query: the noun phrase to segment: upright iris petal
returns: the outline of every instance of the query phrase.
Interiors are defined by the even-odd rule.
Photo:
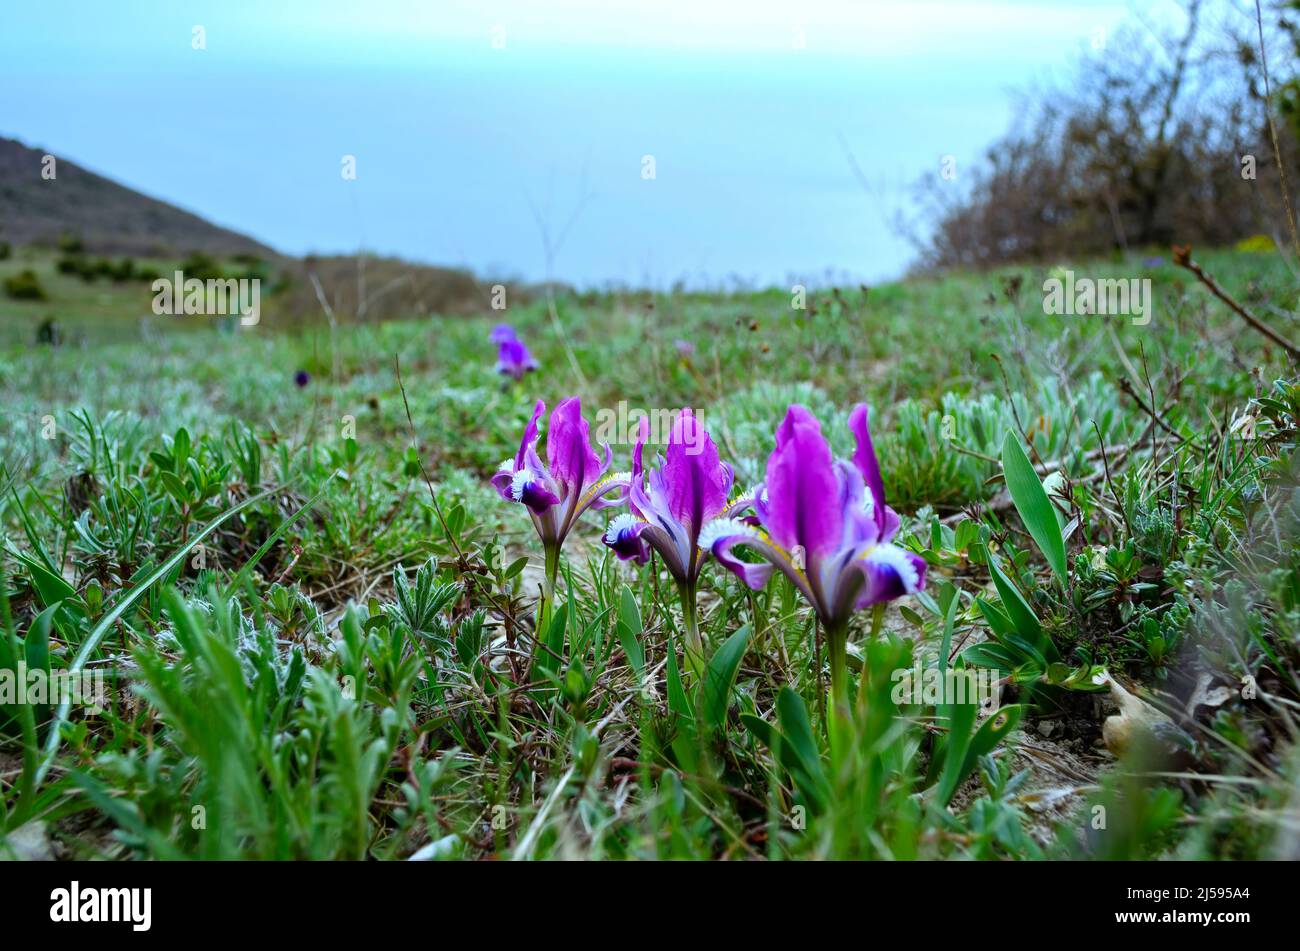
[[[640,549],[631,545],[632,538],[660,553],[668,570],[679,583],[694,585],[708,551],[699,549],[699,535],[705,524],[724,514],[734,478],[731,466],[721,462],[710,435],[688,407],[679,413],[670,434],[667,448],[658,468],[646,472],[643,466],[643,449],[650,428],[643,417],[633,457],[633,465],[627,497],[631,516],[619,516],[620,536],[607,531],[606,542],[622,559],[640,556]]]
[[[769,502],[764,524],[775,541],[791,551],[800,546],[808,556],[819,556],[836,548],[841,540],[843,520],[831,502],[840,492],[832,454],[815,417],[802,406],[791,406],[776,434],[776,447],[768,460],[766,485]]]
[[[580,491],[582,486],[596,481],[608,465],[608,451],[604,467],[590,446],[588,424],[581,414],[581,406],[579,398],[575,396],[562,401],[551,414],[548,427],[546,448],[548,464],[552,475],[562,486]]]
[[[538,420],[545,410],[545,403],[539,400],[527,425],[516,456],[504,460],[490,481],[504,499],[525,505],[544,548],[545,560],[544,581],[538,603],[537,631],[546,630],[549,623],[561,548],[567,536],[582,514],[590,509],[617,504],[626,493],[631,478],[626,474],[606,475],[611,455],[607,446],[603,465],[588,444],[588,429],[577,397],[570,397],[559,404],[550,416],[546,435],[548,464],[543,464],[536,450]],[[617,489],[620,494],[614,499],[605,498]]]
[[[683,607],[688,666],[700,676],[703,670],[703,650],[696,609],[696,583],[709,550],[700,546],[700,534],[707,523],[727,514],[727,501],[734,479],[732,468],[719,460],[715,444],[694,413],[688,407],[679,413],[670,433],[667,449],[657,468],[646,472],[643,465],[643,449],[650,430],[646,419],[642,417],[626,498],[630,511],[617,516],[609,524],[604,541],[619,558],[644,564],[651,549],[658,553],[678,587]]]
[[[875,453],[869,429],[867,407],[863,404],[858,404],[850,415],[849,424],[857,444],[853,459],[871,495],[871,513],[876,524],[880,538],[886,541],[894,536],[899,526],[898,515],[886,507],[883,480]]]
[[[707,526],[699,542],[752,589],[762,588],[775,568],[786,574],[813,607],[831,642],[832,683],[842,689],[845,676],[843,666],[847,623],[853,612],[920,590],[924,584],[925,561],[891,542],[899,527],[899,516],[886,506],[883,482],[868,428],[866,406],[858,404],[849,418],[858,445],[852,463],[835,460],[814,416],[802,406],[791,406],[776,433],[776,446],[767,463],[767,482],[748,499],[755,515],[744,521],[734,518],[718,520]],[[768,563],[760,566],[737,559],[732,549],[744,546]]]
[[[691,524],[697,532],[706,520],[716,517],[726,505],[733,479],[730,467],[720,463],[716,447],[707,432],[690,409],[686,408],[679,413],[671,431],[661,476],[667,493],[666,506],[678,523]]]
[[[547,464],[543,463],[537,452],[538,422],[546,408],[544,401],[537,402],[515,456],[502,462],[490,481],[504,500],[522,503],[528,508],[543,546],[559,548],[577,520],[588,509],[617,504],[620,499],[605,499],[614,490],[626,490],[630,478],[626,473],[607,475],[611,455],[607,446],[603,464],[589,445],[587,423],[582,416],[579,398],[570,397],[559,404],[549,417],[546,438]]]

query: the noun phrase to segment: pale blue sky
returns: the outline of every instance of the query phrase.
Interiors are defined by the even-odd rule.
[[[1110,36],[1130,13],[1124,0],[1085,2],[660,0],[656,2],[511,0],[310,0],[177,3],[149,0],[19,3],[6,3],[0,35],[0,130],[292,253],[368,250],[530,278],[544,277],[544,259],[533,207],[558,231],[570,217],[585,180],[589,197],[555,260],[556,276],[578,283],[721,283],[733,275],[762,284],[833,272],[871,281],[901,273],[914,252],[889,224],[903,202],[902,185],[954,155],[960,171],[1003,131],[1012,115],[1014,90],[1063,76],[1099,35]],[[840,142],[847,144],[877,193],[863,193]],[[1141,4],[1156,19],[1174,15],[1170,0]],[[356,155],[357,180],[339,175],[343,155]],[[655,180],[641,177],[644,155],[655,156]],[[205,28],[206,50],[191,48],[195,25]]]

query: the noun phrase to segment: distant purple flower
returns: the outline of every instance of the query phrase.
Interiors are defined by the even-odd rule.
[[[1158,255],[1144,259],[1144,266],[1149,269],[1161,268],[1164,264],[1164,259]]]
[[[812,605],[830,640],[833,690],[843,686],[846,627],[853,612],[921,590],[925,580],[925,560],[891,543],[899,527],[898,515],[886,505],[882,478],[871,441],[865,405],[856,405],[849,420],[858,445],[852,463],[835,459],[815,417],[804,406],[791,406],[776,433],[776,446],[767,463],[766,483],[756,491],[752,500],[757,525],[732,518],[710,522],[698,541],[752,589],[762,588],[775,568],[781,570]],[[763,565],[741,562],[731,551],[743,545],[764,559]]]
[[[517,381],[521,380],[526,373],[537,369],[538,363],[532,356],[523,342],[519,340],[514,331],[509,325],[502,324],[495,326],[488,339],[498,345],[498,354],[497,371]]]
[[[539,399],[527,426],[517,455],[503,462],[491,481],[503,499],[525,505],[546,552],[547,578],[544,600],[549,601],[552,595],[559,552],[568,534],[585,511],[617,504],[622,499],[607,500],[603,497],[615,490],[626,490],[630,479],[627,473],[607,474],[613,456],[606,445],[603,463],[589,444],[588,425],[581,413],[580,399],[575,396],[562,401],[550,414],[546,436],[547,463],[543,464],[536,451],[538,420],[545,411],[545,403]]]
[[[299,369],[294,375],[294,382],[298,388],[306,387],[310,381],[310,374],[304,369]]]
[[[674,342],[674,346],[678,353],[682,358],[687,359],[694,355],[696,351],[695,345],[689,341],[677,338]]]

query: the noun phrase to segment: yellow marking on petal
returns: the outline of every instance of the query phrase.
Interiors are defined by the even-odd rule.
[[[807,576],[805,568],[798,566],[791,552],[776,543],[766,531],[760,527],[746,526],[752,536],[757,538],[776,551],[795,571],[798,575],[806,580]]]
[[[578,508],[583,507],[595,499],[620,486],[611,483],[630,481],[630,473],[619,473],[607,474],[589,488],[579,499]]]

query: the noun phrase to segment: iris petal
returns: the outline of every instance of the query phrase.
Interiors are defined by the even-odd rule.
[[[559,498],[548,488],[542,475],[527,469],[522,469],[514,474],[511,486],[511,496],[514,500],[522,503],[539,515],[559,502]]]
[[[508,459],[503,461],[489,481],[502,498],[508,501],[512,501],[513,497],[511,489],[515,471],[514,459]]]
[[[641,534],[649,527],[648,523],[641,521],[627,513],[622,513],[611,520],[604,536],[604,542],[622,560],[632,560],[640,565],[645,564],[649,557],[649,548],[641,538]]]
[[[720,514],[726,504],[731,480],[729,470],[720,463],[716,446],[689,407],[679,413],[671,431],[662,472],[662,481],[666,490],[666,505],[676,521],[698,527]]]
[[[795,405],[790,407],[777,433],[777,446],[768,461],[766,485],[768,500],[764,524],[775,541],[787,549],[802,545],[810,564],[819,556],[833,552],[839,547],[843,533],[843,518],[834,503],[839,494],[839,485],[830,448],[815,417],[804,407]]]
[[[785,573],[815,608],[817,604],[805,571],[796,566],[792,553],[784,549],[762,530],[735,519],[718,519],[707,524],[699,537],[700,547],[711,552],[723,566],[734,573],[751,589],[758,590],[766,584],[775,568]],[[755,564],[741,561],[732,553],[732,549],[743,544],[764,559],[766,563]]]
[[[593,483],[598,479],[602,471],[601,463],[590,446],[587,423],[581,412],[580,400],[577,396],[564,399],[551,414],[546,439],[547,460],[550,474],[561,487],[565,496],[581,491],[583,486]]]
[[[896,513],[886,505],[883,481],[868,425],[868,411],[866,405],[859,403],[854,408],[850,416],[849,424],[857,445],[853,458],[854,463],[861,473],[871,497],[871,514],[877,525],[877,538],[881,541],[889,541],[898,531],[899,519]]]
[[[515,470],[520,469],[524,465],[526,453],[533,447],[537,438],[537,424],[540,417],[544,412],[546,408],[545,402],[539,399],[536,404],[532,415],[527,425],[517,454],[515,458]]]
[[[880,544],[872,547],[856,564],[864,575],[865,584],[855,606],[860,609],[915,593],[924,586],[926,563],[921,557],[892,544]]]

